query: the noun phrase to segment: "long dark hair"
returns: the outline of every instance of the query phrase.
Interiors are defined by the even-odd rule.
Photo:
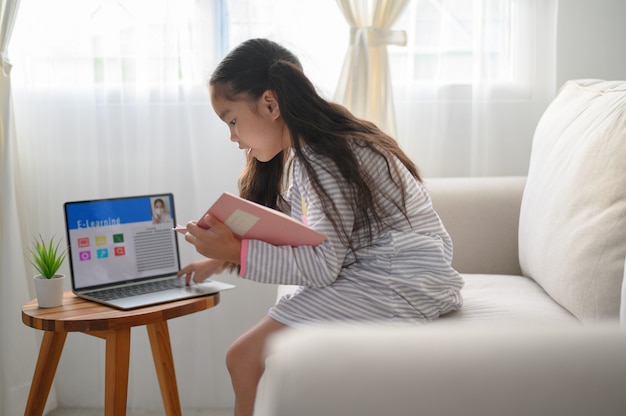
[[[233,101],[241,99],[256,102],[268,89],[275,93],[281,115],[291,135],[295,157],[299,159],[305,168],[325,212],[343,242],[353,249],[355,248],[339,219],[335,205],[322,186],[312,163],[302,151],[302,146],[306,144],[313,152],[336,165],[331,169],[341,174],[349,189],[341,189],[345,196],[353,201],[352,206],[355,211],[355,218],[369,229],[369,242],[373,235],[373,227],[383,226],[383,219],[380,210],[382,202],[377,200],[376,195],[383,196],[389,194],[387,190],[377,188],[377,182],[371,178],[361,164],[355,152],[355,147],[366,147],[386,159],[388,175],[402,191],[402,202],[393,201],[405,215],[405,191],[396,164],[390,162],[390,157],[397,157],[415,179],[421,180],[418,170],[414,164],[399,147],[396,141],[370,122],[359,119],[342,106],[328,101],[320,96],[313,85],[305,75],[302,66],[296,56],[280,45],[266,39],[251,39],[241,44],[227,55],[214,71],[209,83],[216,92]],[[283,151],[267,162],[260,162],[254,158],[248,158],[246,166],[239,179],[240,196],[275,209],[280,209],[283,204],[282,198],[283,174],[288,157],[288,151]]]

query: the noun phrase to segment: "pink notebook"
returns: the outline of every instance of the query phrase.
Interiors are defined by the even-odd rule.
[[[308,227],[302,223],[280,212],[244,199],[232,194],[225,192],[214,203],[207,212],[220,221],[226,224],[238,238],[260,240],[278,246],[284,245],[295,246],[307,245],[316,246],[326,239],[325,235]],[[177,226],[175,230],[184,234],[187,227]],[[203,228],[207,228],[201,219],[197,224]]]

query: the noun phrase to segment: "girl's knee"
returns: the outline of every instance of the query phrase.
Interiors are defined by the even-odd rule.
[[[258,344],[253,337],[247,336],[249,334],[244,334],[239,338],[228,348],[225,359],[227,369],[231,375],[238,373],[248,373],[252,371],[257,371],[258,368],[262,366],[262,354],[263,346]]]
[[[252,372],[256,372],[261,371],[264,366],[264,358],[265,344],[268,337],[273,333],[284,328],[284,325],[267,318],[238,338],[229,348],[226,354],[226,364],[228,371],[232,374],[237,371]]]
[[[228,348],[225,359],[226,363],[226,367],[231,374],[241,365],[246,365],[242,364],[244,360],[243,359],[245,356],[244,352],[244,348],[241,344],[243,343],[238,339]]]

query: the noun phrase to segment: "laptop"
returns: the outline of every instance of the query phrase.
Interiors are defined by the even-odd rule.
[[[124,310],[206,295],[233,288],[230,284],[210,279],[200,284],[185,285],[184,277],[175,277],[180,268],[180,259],[177,233],[172,229],[176,223],[173,193],[160,194],[68,202],[64,203],[64,209],[72,289],[77,296]]]

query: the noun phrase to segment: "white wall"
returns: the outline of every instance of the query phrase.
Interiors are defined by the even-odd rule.
[[[626,25],[624,20],[626,16],[626,0],[560,0],[559,4],[557,40],[557,86],[561,86],[568,79],[595,78],[615,80],[626,80]]]

